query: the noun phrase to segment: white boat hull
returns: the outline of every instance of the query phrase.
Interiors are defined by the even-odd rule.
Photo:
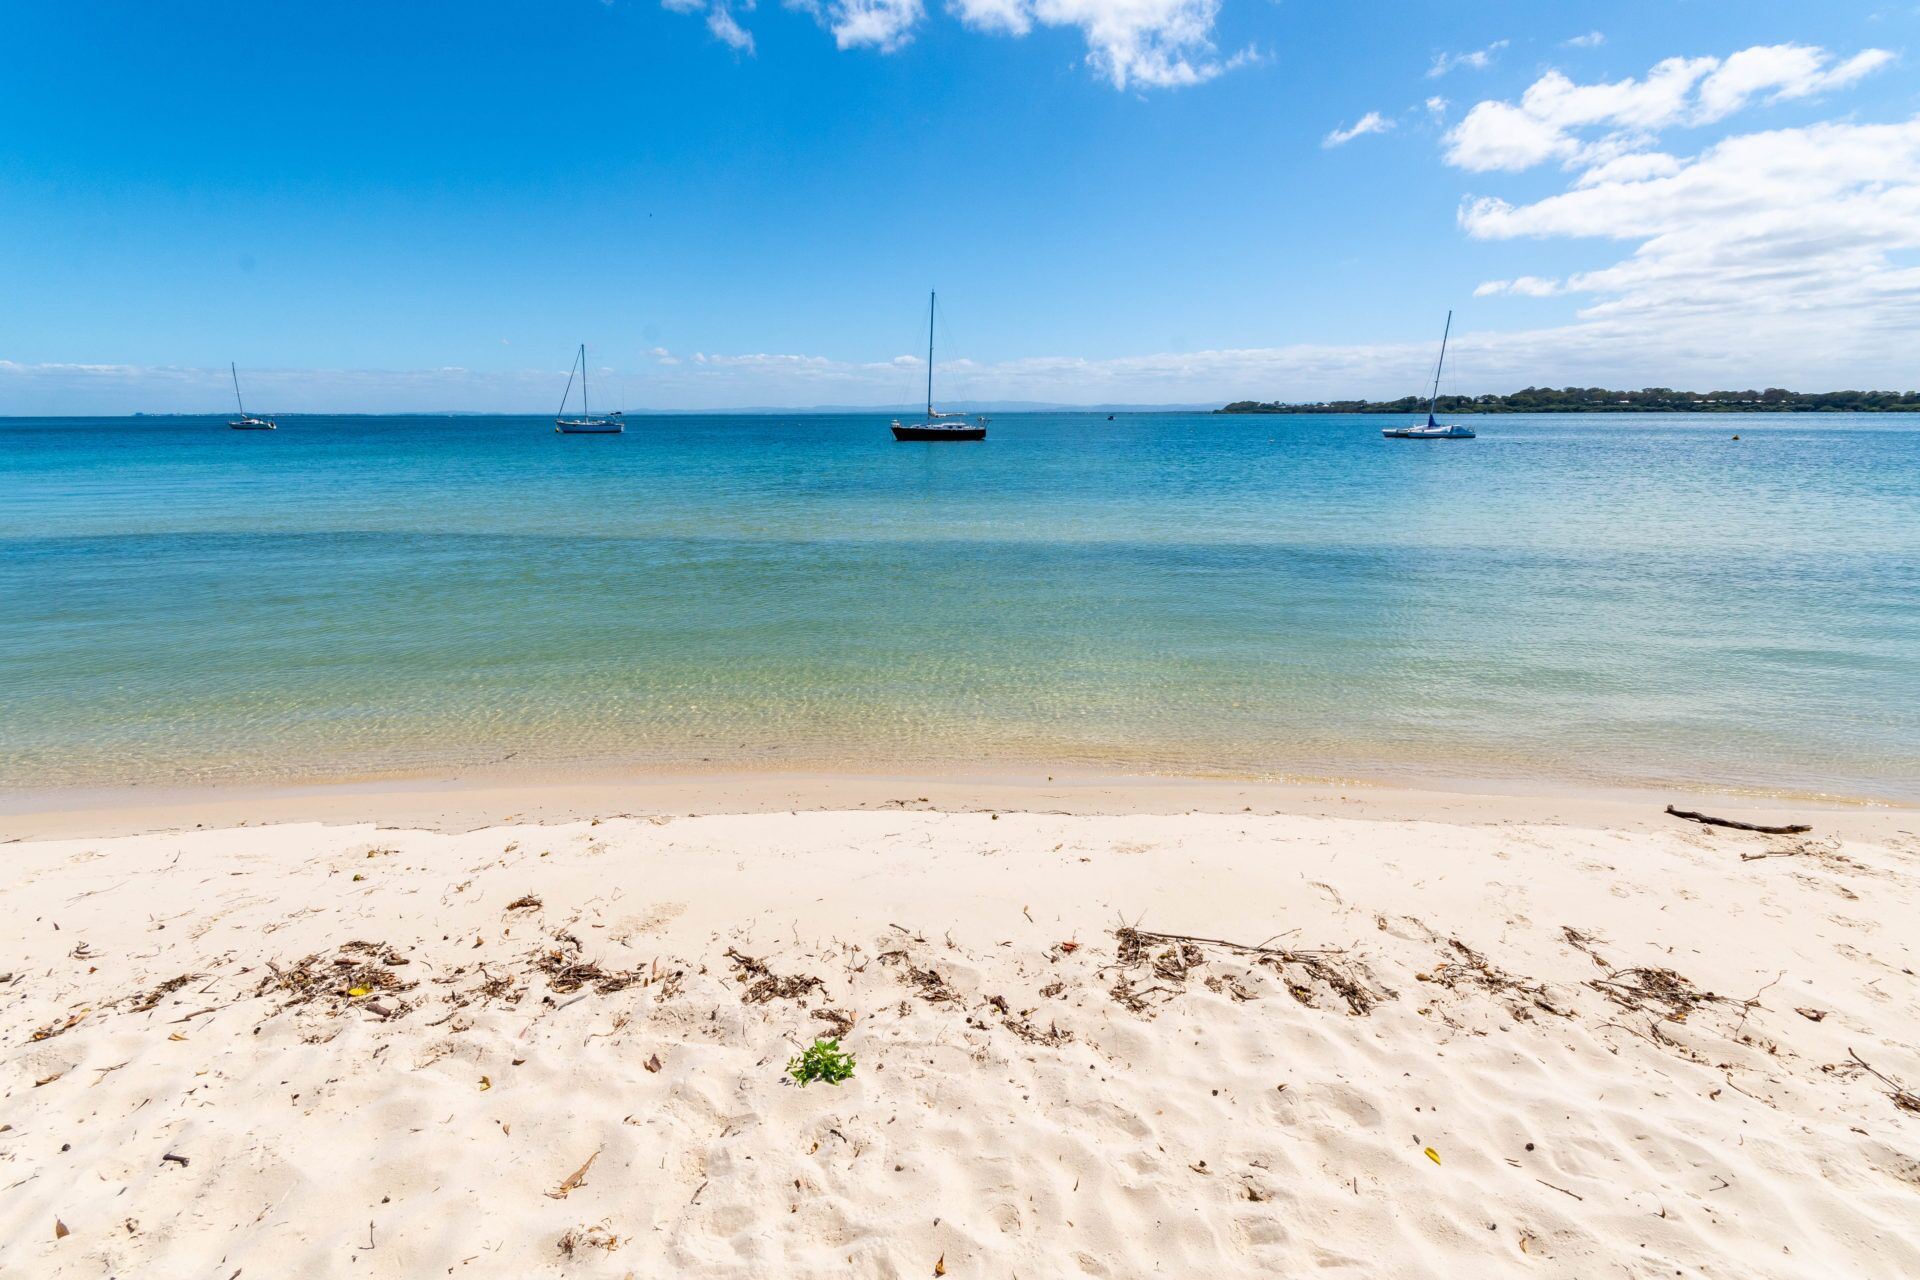
[[[1420,426],[1381,429],[1383,437],[1390,439],[1474,439],[1476,434],[1470,429],[1457,424],[1440,426]]]

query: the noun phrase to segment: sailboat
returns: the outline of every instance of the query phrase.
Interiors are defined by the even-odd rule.
[[[964,419],[966,415],[958,413],[944,413],[934,410],[932,389],[934,354],[934,312],[935,294],[930,291],[926,416],[922,422],[904,424],[897,419],[890,424],[895,441],[977,441],[985,439],[987,418],[978,418],[973,423],[941,421],[945,419]]]
[[[588,407],[585,348],[581,343],[556,417],[556,432],[563,434],[618,434],[624,431],[623,415],[618,411],[604,418],[593,418]],[[582,388],[582,412],[579,418],[570,419],[565,417],[565,409],[576,372]]]
[[[236,403],[240,416],[228,424],[231,429],[240,430],[277,430],[277,424],[271,420],[248,415],[244,409],[237,379],[237,366],[230,361],[230,369],[236,395]]]
[[[1451,310],[1447,318],[1439,360],[1436,367],[1426,423],[1405,427],[1385,428],[1381,431],[1384,437],[1392,439],[1473,439],[1476,435],[1470,428],[1459,424],[1437,424],[1434,414],[1451,324]]]

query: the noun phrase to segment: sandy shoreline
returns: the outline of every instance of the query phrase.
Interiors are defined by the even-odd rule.
[[[1920,816],[1909,810],[1790,805],[1814,833],[1786,838],[1703,828],[1662,815],[1652,796],[1521,796],[1098,781],[756,778],[496,790],[483,785],[172,798],[140,808],[3,813],[0,860],[0,1276],[207,1275],[912,1276],[1352,1275],[1906,1276],[1920,1273],[1920,1121],[1896,1091],[1920,1087]],[[799,1046],[838,1027],[859,1065],[847,1085],[795,1088],[781,1070]],[[1696,806],[1752,819],[1779,806],[1717,799]],[[1126,927],[1270,948],[1151,938]]]
[[[1554,783],[1499,780],[1453,785],[1388,785],[1361,779],[1299,782],[1075,772],[883,773],[741,770],[713,772],[608,770],[553,773],[468,771],[454,776],[316,781],[302,784],[47,790],[0,789],[0,841],[128,834],[292,822],[359,823],[449,832],[512,823],[556,823],[633,814],[716,815],[806,811],[911,810],[1050,813],[1084,815],[1242,813],[1480,822],[1538,822],[1618,829],[1665,829],[1667,804],[1770,823],[1818,813],[1827,832],[1870,840],[1920,820],[1920,808],[1874,799],[1735,795],[1684,788],[1576,788]]]

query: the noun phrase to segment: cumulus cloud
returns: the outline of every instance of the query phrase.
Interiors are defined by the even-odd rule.
[[[1528,275],[1485,282],[1475,293],[1482,297],[1582,296],[1579,318],[1588,330],[1627,344],[1650,338],[1724,343],[1764,368],[1820,365],[1834,371],[1812,385],[1869,381],[1847,362],[1887,351],[1890,335],[1911,334],[1920,321],[1920,154],[1920,116],[1887,124],[1842,120],[1724,136],[1691,155],[1650,148],[1663,128],[1721,121],[1751,102],[1804,97],[1850,84],[1890,60],[1875,49],[1841,61],[1819,49],[1777,46],[1744,50],[1725,59],[1669,59],[1643,79],[1580,87],[1553,73],[1536,82],[1517,103],[1482,103],[1447,137],[1448,160],[1471,170],[1521,169],[1551,158],[1575,169],[1562,191],[1518,204],[1493,194],[1467,198],[1458,217],[1466,234],[1481,241],[1600,240],[1630,247],[1617,261],[1557,278]],[[1584,125],[1607,131],[1595,139],[1575,132]]]
[[[1172,87],[1202,83],[1251,58],[1249,50],[1222,62],[1211,41],[1220,0],[951,0],[950,9],[964,24],[979,30],[1023,37],[1037,26],[1078,29],[1087,43],[1087,65],[1115,87]]]
[[[1908,264],[1920,249],[1920,117],[1889,124],[1838,121],[1725,136],[1689,156],[1653,147],[1662,130],[1722,122],[1751,103],[1803,98],[1848,86],[1892,60],[1887,52],[1871,49],[1843,60],[1822,49],[1783,44],[1746,49],[1728,57],[1667,58],[1642,78],[1582,86],[1552,71],[1528,87],[1518,103],[1482,101],[1446,137],[1446,159],[1461,168],[1482,172],[1525,169],[1552,159],[1574,170],[1563,191],[1521,204],[1487,194],[1465,200],[1458,219],[1468,235],[1483,241],[1602,240],[1632,247],[1616,262],[1553,279],[1531,274],[1482,283],[1476,296],[1583,296],[1582,321],[1618,335],[1719,332],[1737,350],[1823,348],[1839,359],[1848,348],[1871,349],[1920,322],[1920,269]]]
[[[1667,58],[1653,67],[1644,79],[1578,85],[1556,69],[1535,80],[1517,103],[1493,100],[1477,103],[1447,135],[1447,161],[1472,171],[1519,171],[1549,161],[1582,166],[1644,149],[1663,129],[1719,122],[1757,99],[1776,101],[1801,98],[1847,86],[1893,61],[1891,52],[1872,48],[1838,63],[1827,50],[1797,45],[1751,47],[1727,57]]]
[[[1563,46],[1574,48],[1588,48],[1597,47],[1605,43],[1606,36],[1602,33],[1596,30],[1582,35],[1573,37],[1563,42]]]
[[[1494,42],[1483,49],[1459,54],[1441,53],[1436,55],[1427,75],[1431,78],[1441,77],[1456,69],[1483,70],[1490,66],[1499,52],[1508,46],[1509,41],[1503,39]]]
[[[1896,125],[1832,123],[1729,137],[1686,161],[1664,156],[1637,169],[1619,160],[1560,194],[1517,206],[1495,196],[1472,199],[1462,208],[1461,223],[1471,237],[1488,240],[1601,237],[1636,244],[1632,256],[1612,266],[1569,276],[1559,288],[1599,296],[1586,316],[1722,311],[1745,322],[1763,313],[1826,311],[1906,328],[1920,315],[1920,268],[1901,265],[1897,255],[1920,251],[1920,116]]]
[[[1323,148],[1338,147],[1363,135],[1386,132],[1394,127],[1394,122],[1375,110],[1366,114],[1352,126],[1345,128],[1337,128],[1327,134],[1322,141]]]
[[[843,49],[870,47],[883,52],[895,52],[911,40],[913,30],[925,16],[921,0],[829,0],[824,4],[816,4],[811,1],[798,6],[813,14],[833,36],[837,47]]]

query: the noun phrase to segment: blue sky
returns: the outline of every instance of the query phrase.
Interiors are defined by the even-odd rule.
[[[587,340],[609,395],[637,409],[911,401],[926,288],[941,289],[953,397],[1159,403],[1400,393],[1417,385],[1446,309],[1458,311],[1461,391],[1594,381],[1688,385],[1914,385],[1911,322],[1920,316],[1920,99],[1916,5],[1677,1],[1601,5],[1500,0],[1468,6],[1254,0],[731,0],[173,5],[95,1],[10,5],[0,24],[0,413],[217,409],[226,360],[240,362],[264,410],[549,409],[576,341]]]

